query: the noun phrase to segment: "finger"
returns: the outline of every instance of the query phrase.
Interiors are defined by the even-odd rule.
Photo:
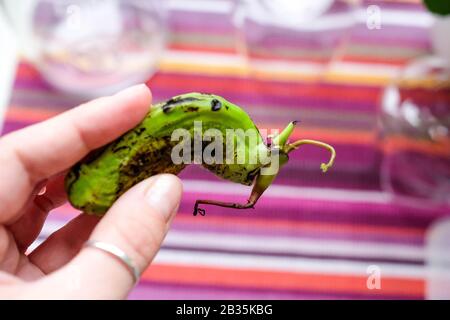
[[[60,268],[70,261],[80,250],[83,245],[88,239],[92,231],[99,221],[100,217],[82,214],[72,220],[63,227],[52,234],[28,256],[30,261],[37,266],[46,274],[50,273]]]
[[[0,209],[0,223],[10,221],[14,219],[27,200],[30,193],[37,182],[64,170],[83,157],[91,150],[95,149],[113,140],[137,124],[147,113],[151,103],[151,93],[145,85],[140,85],[125,90],[114,96],[98,99],[43,122],[9,134],[0,140],[0,168],[0,201],[2,205]],[[12,197],[10,190],[15,191]]]
[[[105,242],[116,246],[122,250],[132,259],[141,273],[148,266],[159,249],[175,213],[177,211],[182,191],[182,187],[178,178],[172,175],[164,174],[147,179],[126,192],[113,206],[93,231],[90,240]],[[86,247],[69,264],[46,278],[45,286],[49,288],[61,288],[62,283],[67,285],[59,292],[66,298],[95,298],[112,299],[125,298],[135,283],[132,274],[124,264],[112,255],[96,248]],[[77,286],[66,284],[69,278],[76,282]]]
[[[60,174],[49,180],[43,188],[45,188],[45,193],[41,194],[33,194],[27,204],[21,211],[19,220],[8,226],[8,228],[13,235],[20,252],[24,253],[38,236],[41,231],[46,218],[49,212],[65,203],[67,198],[64,188],[64,178],[66,171]]]

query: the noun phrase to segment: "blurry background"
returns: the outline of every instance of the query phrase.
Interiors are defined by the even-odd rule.
[[[301,1],[279,0],[180,0],[157,1],[117,0],[54,1],[48,0],[2,0],[0,4],[0,118],[4,134],[46,119],[93,97],[111,93],[131,84],[146,81],[151,88],[156,102],[189,91],[211,92],[220,95],[245,108],[260,128],[281,128],[294,119],[302,120],[292,139],[305,138],[322,140],[335,146],[337,153],[336,165],[324,176],[318,166],[328,155],[320,149],[306,146],[296,153],[252,212],[237,212],[216,207],[209,208],[207,217],[192,217],[192,207],[198,197],[245,202],[249,188],[221,181],[200,167],[190,166],[182,174],[185,192],[180,211],[160,253],[129,298],[135,299],[282,298],[300,299],[305,298],[450,298],[450,223],[444,218],[450,214],[450,81],[450,19],[430,13],[419,0],[346,1],[342,0]],[[43,239],[77,213],[67,204],[52,214],[39,239]]]

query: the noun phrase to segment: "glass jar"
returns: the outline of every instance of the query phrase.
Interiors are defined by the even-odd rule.
[[[337,0],[298,1],[286,0],[241,0],[236,3],[234,16],[235,24],[237,28],[239,48],[246,58],[251,70],[258,76],[262,77],[266,76],[275,79],[279,76],[299,80],[306,78],[309,80],[319,78],[332,59],[343,52],[340,49],[348,38],[349,32],[356,22],[354,1]]]
[[[27,39],[25,51],[32,57],[32,61],[50,84],[58,89],[81,96],[92,97],[110,94],[130,85],[147,80],[155,71],[165,46],[166,28],[164,1],[152,0],[143,1],[137,0],[81,0],[77,1],[65,0],[25,0],[30,4],[24,12],[28,12],[26,19],[21,19],[21,36]],[[14,12],[14,3],[9,0],[9,5]]]
[[[398,78],[390,85],[386,87],[382,96],[379,120],[380,145],[384,155],[381,167],[381,179],[383,188],[397,195],[429,200],[439,204],[450,204],[450,70],[450,66],[447,60],[436,57],[427,57],[416,61],[407,66]]]

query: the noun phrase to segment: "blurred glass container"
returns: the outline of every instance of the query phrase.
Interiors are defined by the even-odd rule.
[[[396,80],[384,90],[382,97],[379,118],[380,140],[384,155],[381,168],[381,175],[382,187],[395,195],[413,197],[430,200],[440,205],[450,204],[450,70],[450,66],[447,60],[432,56],[417,60],[408,65]]]
[[[0,57],[0,133],[2,133],[4,118],[9,102],[11,94],[16,71],[17,61],[17,46],[11,26],[7,23],[7,19],[2,7],[0,5],[0,43],[2,44],[7,43],[7,46],[2,46]]]
[[[248,59],[252,67],[266,69],[276,78],[276,71],[297,73],[307,77],[315,77],[322,72],[324,67],[337,55],[342,54],[340,50],[356,21],[356,6],[354,1],[333,0],[300,1],[284,0],[242,0],[236,2],[234,17],[235,24],[238,32],[239,48]],[[285,62],[284,70],[279,61]]]
[[[110,94],[130,85],[147,80],[155,71],[165,46],[166,30],[166,23],[164,5],[165,1],[153,0],[81,0],[77,1],[67,0],[25,0],[29,5],[27,18],[21,20],[22,25],[18,28],[21,32],[21,36],[27,39],[26,51],[48,82],[58,89],[81,96],[92,97]],[[11,1],[7,1],[11,7],[15,5]]]
[[[436,221],[427,231],[425,239],[426,278],[426,298],[434,300],[450,300],[450,218],[444,218]]]

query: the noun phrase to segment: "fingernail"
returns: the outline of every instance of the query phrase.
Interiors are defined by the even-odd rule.
[[[151,182],[149,188],[146,192],[146,199],[149,205],[155,208],[157,212],[161,214],[167,222],[168,221],[178,206],[181,195],[180,188],[177,184],[176,177],[164,174],[154,177],[155,180]]]
[[[139,84],[127,88],[123,90],[118,92],[115,96],[125,96],[133,94],[133,95],[136,94],[137,91],[144,90],[149,91],[149,88],[144,84]]]

